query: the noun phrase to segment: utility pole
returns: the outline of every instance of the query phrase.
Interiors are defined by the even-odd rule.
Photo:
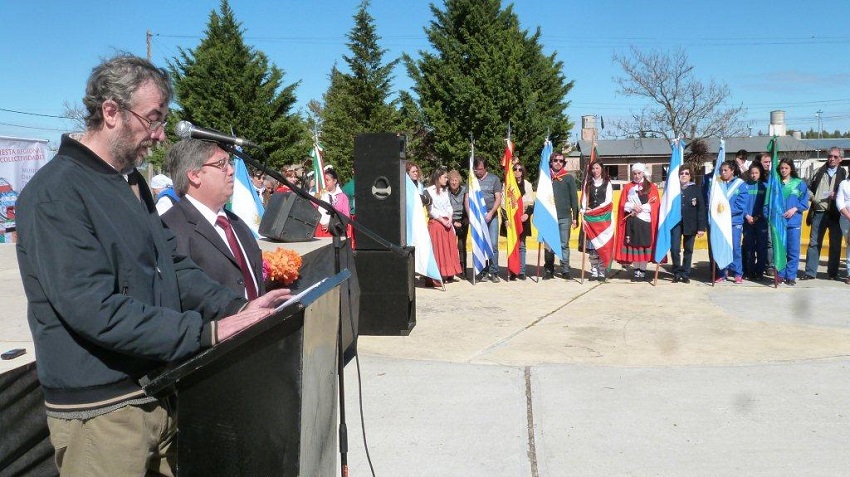
[[[818,121],[818,128],[819,126],[818,133],[818,139],[822,139],[822,117],[823,111],[819,109],[816,113],[816,117]]]
[[[151,44],[152,34],[150,30],[147,30],[146,34],[147,56],[147,60],[151,62],[152,55],[152,51]]]

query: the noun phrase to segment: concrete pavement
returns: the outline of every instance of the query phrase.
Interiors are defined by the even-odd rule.
[[[583,476],[850,475],[848,397],[850,393],[850,316],[847,312],[848,286],[840,282],[821,280],[799,282],[796,287],[725,283],[712,287],[707,283],[705,252],[696,252],[697,270],[691,284],[673,284],[665,271],[656,285],[630,282],[623,271],[605,283],[556,280],[469,284],[465,282],[447,284],[446,290],[417,288],[417,325],[408,337],[360,337],[359,346],[365,429],[377,476]],[[0,350],[30,342],[21,287],[12,245],[0,245],[0,296],[6,313],[0,323]],[[360,426],[357,371],[354,361],[346,369],[346,402],[351,476],[369,475]],[[581,253],[572,253],[574,276],[581,262]]]

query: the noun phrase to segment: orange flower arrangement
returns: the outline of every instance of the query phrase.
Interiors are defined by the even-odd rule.
[[[280,283],[287,287],[299,278],[299,270],[302,263],[302,257],[294,250],[278,247],[275,251],[263,251],[263,269],[264,279],[273,283]]]

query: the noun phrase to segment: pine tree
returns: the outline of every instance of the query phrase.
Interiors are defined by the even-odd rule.
[[[354,17],[355,24],[347,36],[351,56],[342,56],[351,73],[342,72],[335,65],[330,75],[330,85],[324,96],[324,107],[322,113],[322,128],[321,141],[325,150],[326,163],[333,164],[343,181],[352,177],[354,139],[357,134],[369,132],[395,132],[400,129],[398,113],[395,108],[395,101],[389,100],[393,69],[399,59],[383,64],[384,49],[380,48],[373,17],[368,13],[369,1],[363,1]]]
[[[300,116],[292,111],[296,98],[294,93],[298,83],[283,85],[284,72],[269,62],[265,54],[245,44],[241,23],[237,22],[227,0],[222,0],[219,12],[211,12],[206,35],[197,48],[186,50],[180,48],[180,56],[168,63],[175,86],[176,100],[179,108],[172,113],[174,122],[184,119],[198,125],[248,138],[262,146],[269,155],[272,167],[278,170],[282,165],[298,161],[309,152],[309,142],[305,127]],[[249,151],[254,158],[259,156]]]
[[[445,0],[445,11],[431,5],[435,19],[425,31],[434,51],[421,51],[419,60],[405,59],[423,117],[433,130],[432,149],[433,161],[453,167],[467,168],[470,134],[474,137],[477,154],[486,157],[491,171],[498,170],[509,122],[516,152],[524,164],[536,166],[538,155],[548,131],[550,138],[556,145],[566,140],[571,125],[564,111],[568,103],[565,98],[574,82],[567,82],[561,70],[563,65],[554,54],[543,55],[539,27],[532,35],[520,29],[519,22],[510,5],[504,11],[499,0]],[[536,171],[537,167],[528,167],[529,172]]]

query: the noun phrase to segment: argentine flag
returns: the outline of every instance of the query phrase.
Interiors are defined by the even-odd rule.
[[[537,230],[538,241],[546,244],[549,248],[559,259],[563,260],[560,242],[560,233],[557,220],[552,183],[549,165],[549,159],[553,150],[552,143],[547,139],[541,152],[539,168],[538,184],[532,219],[532,223]]]
[[[429,277],[439,282],[443,281],[436,261],[427,225],[427,220],[421,198],[413,181],[405,173],[406,185],[406,243],[415,247],[414,252],[415,272],[421,275]]]
[[[485,268],[487,260],[492,258],[492,251],[493,249],[489,233],[489,229],[485,219],[486,211],[486,207],[482,192],[478,180],[473,171],[474,153],[473,149],[470,154],[469,165],[468,200],[470,212],[469,216],[472,241],[473,268],[475,276],[481,273]]]
[[[264,207],[260,198],[256,190],[252,185],[246,165],[242,159],[237,156],[234,159],[234,189],[228,209],[242,219],[249,227],[252,231],[255,237],[259,237],[258,231],[260,222],[264,213]]]
[[[709,217],[710,245],[713,259],[718,268],[722,270],[729,266],[733,259],[732,228],[731,211],[729,201],[720,184],[720,168],[725,158],[725,141],[721,139],[719,151],[712,176],[709,200]]]
[[[670,162],[662,201],[660,205],[658,226],[654,256],[654,261],[659,264],[666,256],[671,247],[671,229],[681,221],[681,184],[679,180],[679,173],[683,160],[684,141],[678,139],[671,142],[672,153]],[[675,244],[677,248],[681,244]]]

